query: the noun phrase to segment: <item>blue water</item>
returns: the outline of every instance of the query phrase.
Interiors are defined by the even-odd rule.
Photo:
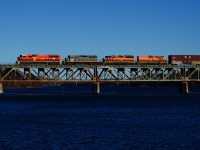
[[[7,89],[4,94],[0,96],[0,149],[54,149],[70,149],[74,150],[79,149],[98,149],[102,150],[113,149],[113,150],[140,149],[199,149],[200,145],[200,87],[196,87],[190,88],[190,93],[186,95],[178,93],[178,87],[137,87],[131,86],[125,87],[109,86],[101,87],[101,95],[92,94],[90,86],[67,86],[65,87],[55,87],[24,89]]]

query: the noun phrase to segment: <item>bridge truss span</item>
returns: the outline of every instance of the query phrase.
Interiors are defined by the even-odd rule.
[[[4,65],[0,67],[0,83],[7,82],[19,81],[27,82],[25,81],[38,82],[36,81],[43,82],[52,82],[50,81],[57,82],[126,82],[161,81],[200,81],[200,65],[186,66],[160,65],[118,65],[20,65]]]

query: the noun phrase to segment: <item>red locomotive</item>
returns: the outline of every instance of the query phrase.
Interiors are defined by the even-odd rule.
[[[20,55],[17,59],[16,63],[19,64],[23,64],[23,63],[27,64],[38,63],[55,64],[61,64],[61,60],[60,55],[48,55],[32,54],[28,54],[26,55]]]

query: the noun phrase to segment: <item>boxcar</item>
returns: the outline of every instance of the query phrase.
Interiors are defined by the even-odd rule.
[[[137,63],[140,64],[167,64],[167,61],[165,57],[163,56],[137,56]]]
[[[189,64],[200,64],[200,55],[169,55],[168,58],[169,63],[174,65]]]

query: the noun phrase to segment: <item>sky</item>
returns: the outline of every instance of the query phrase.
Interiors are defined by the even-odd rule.
[[[0,64],[14,63],[20,54],[60,54],[62,59],[70,55],[97,55],[99,60],[107,55],[134,55],[135,57],[139,55],[158,55],[166,57],[171,54],[187,54],[200,55],[200,0],[0,0]]]

